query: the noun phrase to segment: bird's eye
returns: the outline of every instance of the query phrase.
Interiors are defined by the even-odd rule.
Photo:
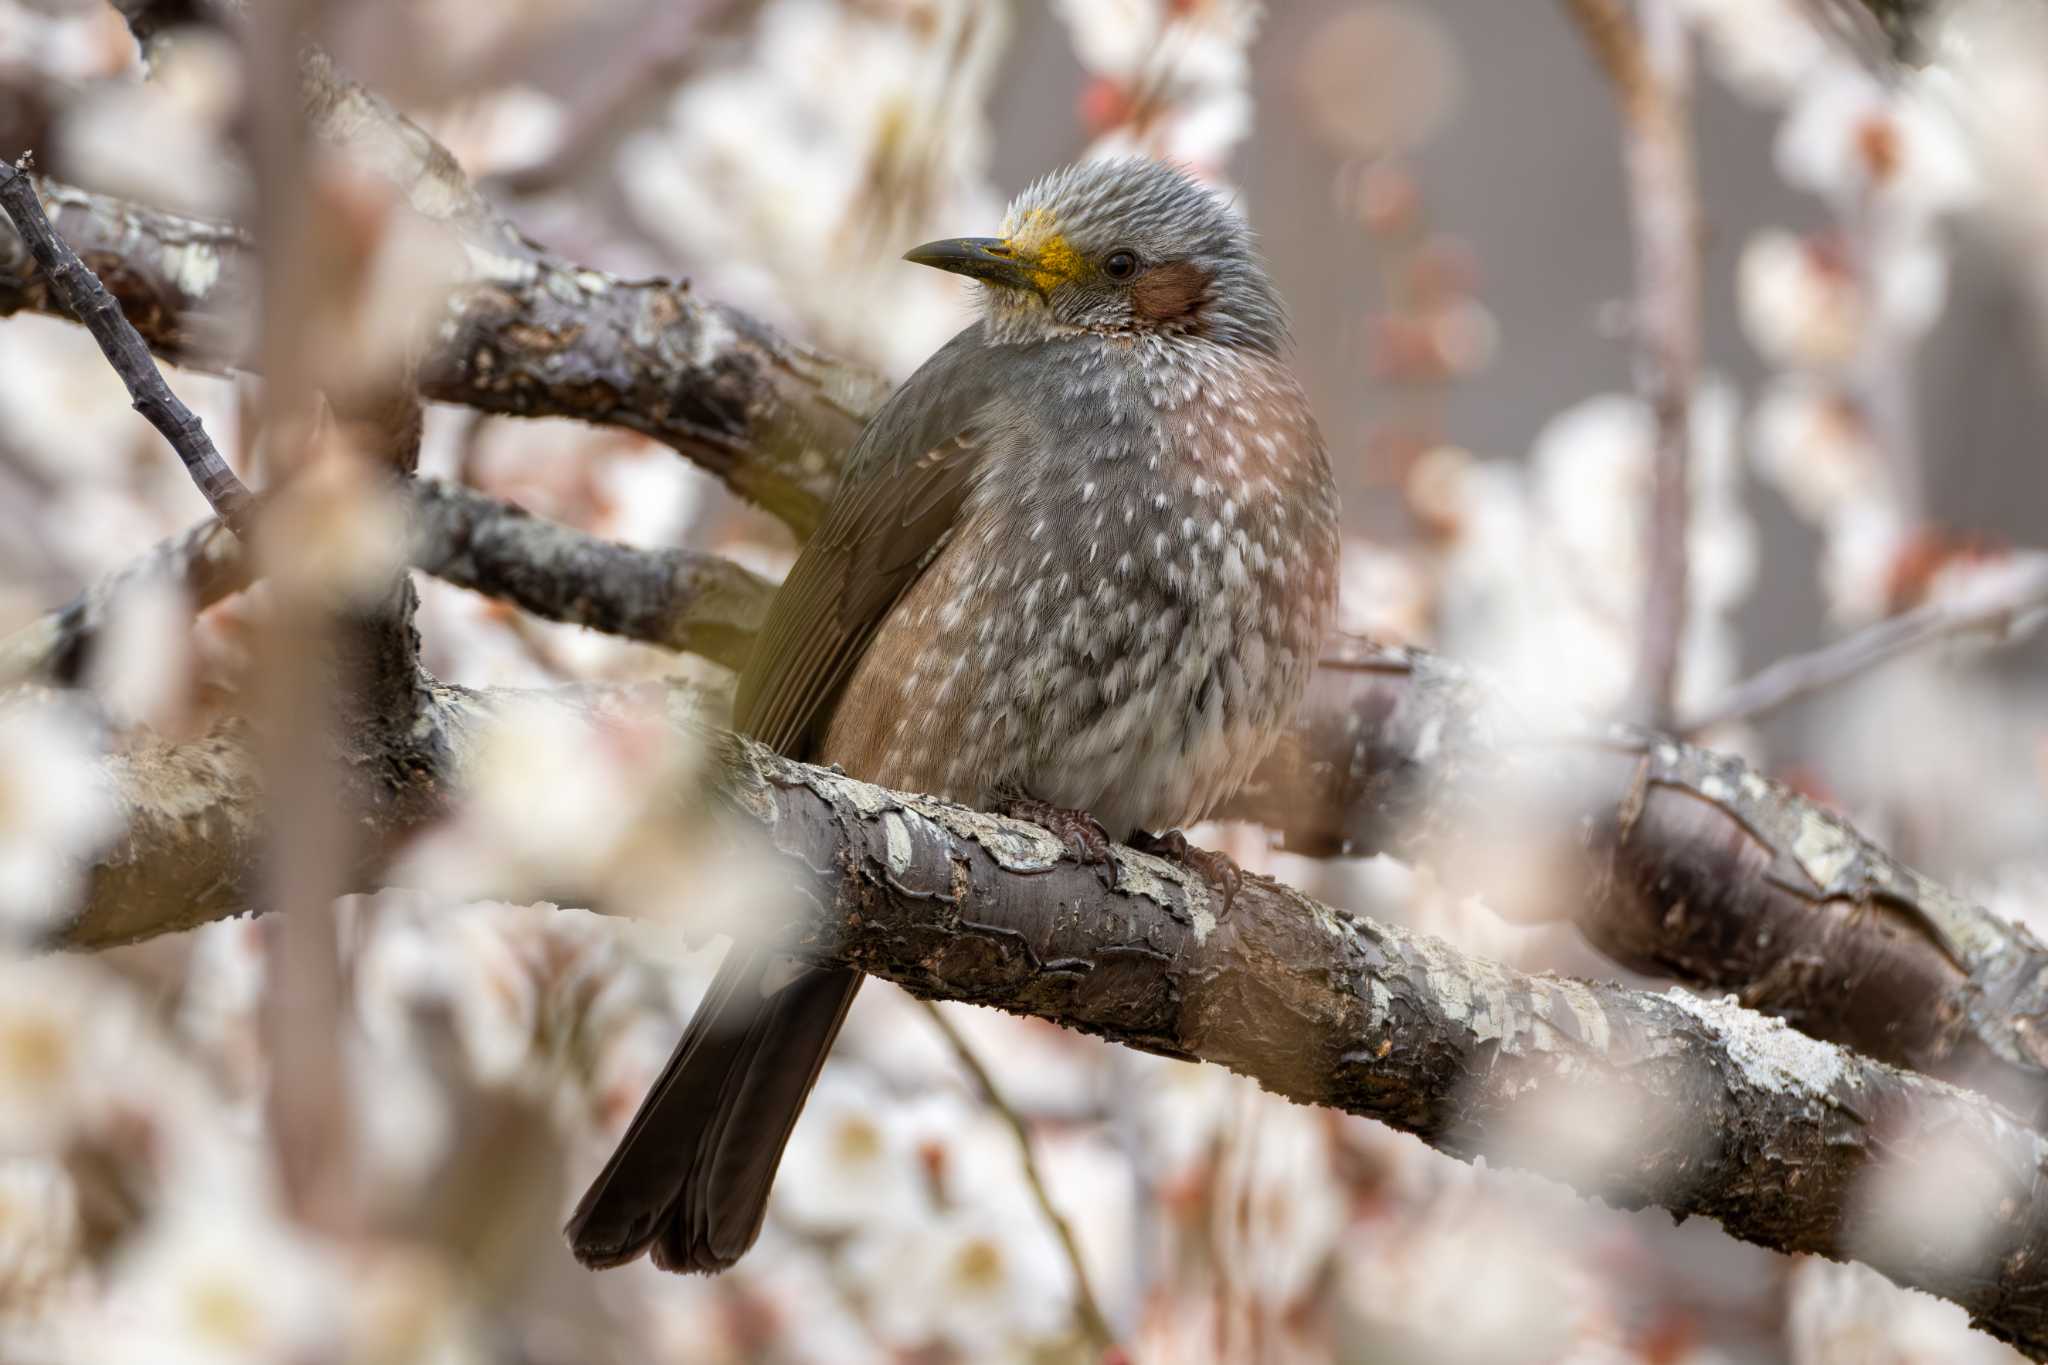
[[[1136,272],[1138,261],[1135,254],[1127,250],[1117,250],[1104,259],[1104,272],[1114,279],[1127,279]]]

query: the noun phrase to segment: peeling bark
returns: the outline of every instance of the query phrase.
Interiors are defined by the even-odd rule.
[[[1405,931],[1337,911],[1263,878],[1247,878],[1227,913],[1202,877],[1144,853],[1114,849],[1115,890],[1064,841],[1036,826],[874,786],[729,738],[719,740],[726,808],[767,838],[805,909],[769,933],[806,958],[856,966],[928,998],[965,1000],[1043,1018],[1145,1050],[1228,1066],[1287,1098],[1377,1119],[1455,1155],[1537,1170],[1618,1205],[1714,1217],[1734,1235],[1773,1248],[1853,1259],[1965,1306],[1984,1330],[2048,1359],[2048,1199],[2039,1183],[2048,1140],[1983,1097],[1864,1058],[1725,1003],[1517,973]],[[197,745],[137,751],[112,770],[132,822],[126,842],[96,870],[89,909],[66,930],[66,943],[91,947],[243,910],[264,814],[255,757],[241,732],[227,726]],[[386,853],[467,783],[496,696],[435,686],[409,730],[349,738],[346,765],[371,848]],[[1870,1182],[1919,1174],[1967,1196],[1988,1240],[1951,1254],[1887,1220]],[[713,710],[690,689],[672,690],[672,723],[701,739]],[[356,869],[365,887],[376,884],[376,852]]]
[[[1423,652],[1343,641],[1324,662],[1292,734],[1225,814],[1270,825],[1290,848],[1312,855],[1388,853],[1433,867],[1446,882],[1519,919],[1570,919],[1599,951],[1632,969],[1738,995],[1745,1005],[1786,1018],[1811,1035],[1851,1045],[1874,1057],[1974,1086],[2037,1118],[2048,1100],[2048,1047],[2039,1021],[2048,1015],[2048,952],[2034,936],[1893,859],[1832,813],[1731,758],[1640,729],[1527,716],[1485,678]]]

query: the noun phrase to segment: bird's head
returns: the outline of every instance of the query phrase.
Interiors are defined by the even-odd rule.
[[[1012,202],[998,237],[943,239],[907,252],[906,260],[973,277],[986,284],[984,303],[992,324],[1010,336],[1054,336],[1078,332],[1189,335],[1276,353],[1286,344],[1285,312],[1258,259],[1248,227],[1232,207],[1173,165],[1129,157],[1074,165],[1042,177]]]

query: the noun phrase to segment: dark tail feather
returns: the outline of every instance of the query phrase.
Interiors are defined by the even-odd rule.
[[[852,971],[807,971],[766,1000],[761,989],[771,957],[735,946],[611,1158],[580,1201],[565,1230],[576,1257],[595,1269],[625,1264],[649,1249],[663,1270],[713,1272],[729,1267],[752,1245],[762,1225],[772,1179],[787,1141],[862,978]]]

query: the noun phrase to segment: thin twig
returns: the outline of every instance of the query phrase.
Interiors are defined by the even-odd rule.
[[[196,415],[169,389],[143,340],[106,288],[55,230],[44,213],[31,178],[16,166],[0,162],[0,202],[46,277],[74,315],[90,331],[130,394],[135,408],[168,439],[209,504],[240,538],[247,535],[254,507],[254,498],[221,456]]]
[[[1008,1125],[1016,1139],[1028,1183],[1040,1209],[1061,1243],[1075,1280],[1076,1314],[1082,1332],[1100,1351],[1107,1352],[1116,1345],[1116,1338],[1101,1310],[1072,1229],[1052,1201],[1035,1158],[1027,1125],[1013,1106],[1003,1097],[989,1072],[935,1001],[922,1001],[933,1022],[973,1080],[989,1107]]]
[[[1639,25],[1617,0],[1562,0],[1617,90],[1624,117],[1624,146],[1636,263],[1636,298],[1633,313],[1636,387],[1655,423],[1655,445],[1644,529],[1645,577],[1630,714],[1657,728],[1669,727],[1681,660],[1687,600],[1688,477],[1691,397],[1698,364],[1700,323],[1700,209],[1689,123],[1687,42],[1682,21],[1667,0],[1643,0]]]
[[[1768,714],[1796,700],[1854,678],[1895,657],[1946,638],[1982,632],[2003,634],[2021,617],[2048,609],[2048,554],[2034,554],[2017,559],[2008,573],[1988,576],[1958,595],[1928,602],[1814,651],[1781,659],[1728,690],[1722,697],[1684,719],[1681,732],[1689,737],[1717,725]]]

